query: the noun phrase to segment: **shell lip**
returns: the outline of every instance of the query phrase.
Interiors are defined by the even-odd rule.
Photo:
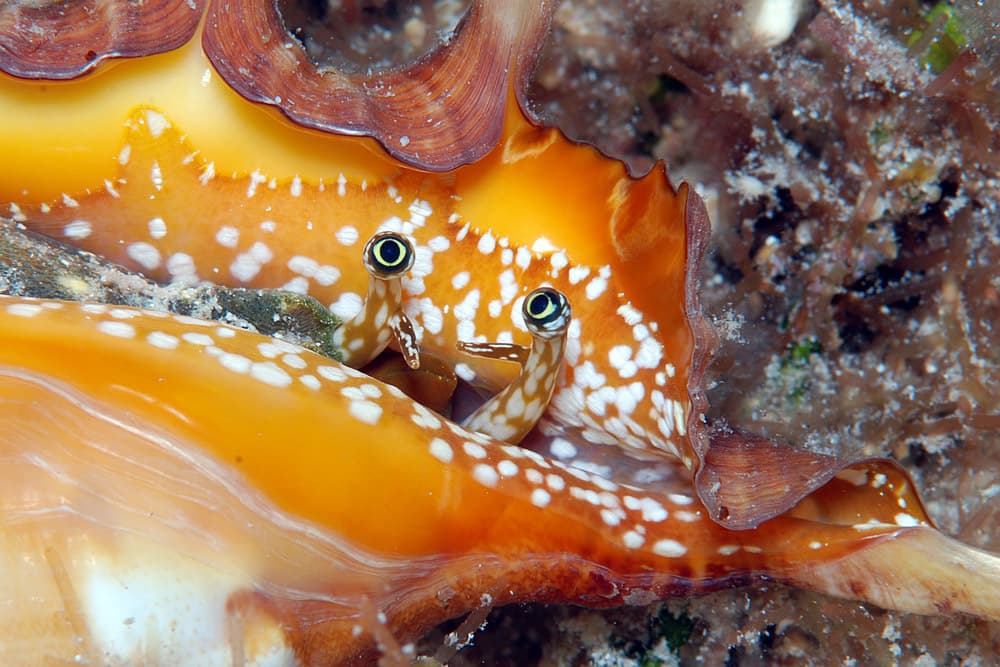
[[[704,418],[709,403],[705,390],[705,376],[718,345],[718,337],[702,309],[700,298],[701,281],[700,270],[712,229],[704,203],[690,187],[683,183],[680,189],[687,189],[686,216],[687,251],[685,285],[685,312],[693,340],[687,388],[691,406],[687,421],[688,435],[697,460],[694,464],[694,480],[696,492],[716,523],[730,530],[748,530],[784,513],[829,482],[840,472],[850,467],[890,469],[915,488],[908,472],[894,460],[883,458],[852,460],[791,447],[757,435],[736,431],[722,424],[710,426]],[[781,487],[786,491],[763,498],[759,492],[762,479]],[[927,513],[919,496],[914,494],[920,513],[927,518]]]
[[[209,6],[202,36],[203,50],[215,69],[233,90],[249,101],[274,106],[296,125],[331,133],[373,137],[392,157],[416,169],[433,172],[448,171],[480,159],[496,147],[503,133],[509,89],[522,90],[547,32],[556,3],[522,0],[506,3],[474,1],[449,40],[408,65],[365,73],[353,73],[315,66],[302,45],[289,34],[275,2],[213,1]]]
[[[189,42],[195,34],[207,0],[148,0],[144,3],[85,0],[78,2],[53,2],[24,6],[16,3],[0,5],[0,71],[19,79],[62,81],[78,78],[95,70],[99,64],[109,60],[159,54],[174,50]]]

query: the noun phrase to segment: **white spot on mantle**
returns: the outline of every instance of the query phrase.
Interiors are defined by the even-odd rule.
[[[680,557],[686,554],[687,548],[683,545],[675,540],[669,539],[661,539],[654,543],[652,549],[655,554],[666,557]]]

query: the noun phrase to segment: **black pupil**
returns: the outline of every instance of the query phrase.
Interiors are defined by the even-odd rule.
[[[394,239],[387,239],[380,244],[379,253],[382,263],[391,266],[396,265],[402,254],[402,248],[400,243]]]
[[[538,317],[544,314],[549,307],[553,300],[551,295],[547,293],[540,293],[534,297],[529,305],[530,314],[534,317]]]

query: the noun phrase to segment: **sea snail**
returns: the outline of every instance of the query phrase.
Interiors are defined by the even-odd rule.
[[[567,332],[572,318],[570,305],[565,295],[552,287],[541,287],[528,294],[523,301],[522,312],[524,323],[533,339],[530,349],[513,343],[480,343],[458,342],[460,351],[483,357],[515,361],[522,365],[522,371],[516,380],[470,415],[462,424],[466,428],[512,444],[518,444],[534,426],[548,405],[562,366]]]
[[[401,278],[412,268],[414,261],[414,250],[412,242],[401,234],[394,232],[381,232],[371,237],[363,249],[363,263],[370,276],[367,296],[360,312],[351,320],[343,324],[334,335],[334,342],[343,352],[343,363],[356,368],[364,367],[383,351],[393,337],[408,366],[413,369],[419,368],[419,354],[418,345],[412,324],[402,309],[402,293]]]

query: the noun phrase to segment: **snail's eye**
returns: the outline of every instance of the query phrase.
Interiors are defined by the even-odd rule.
[[[552,288],[546,287],[534,290],[526,297],[523,304],[523,318],[528,328],[533,334],[548,335],[560,333],[565,330],[569,323],[571,315],[571,311],[567,298],[560,292]]]
[[[383,232],[372,237],[366,245],[364,257],[366,267],[378,276],[383,277],[392,277],[408,271],[412,267],[414,259],[414,253],[412,243],[402,235],[394,232]]]

